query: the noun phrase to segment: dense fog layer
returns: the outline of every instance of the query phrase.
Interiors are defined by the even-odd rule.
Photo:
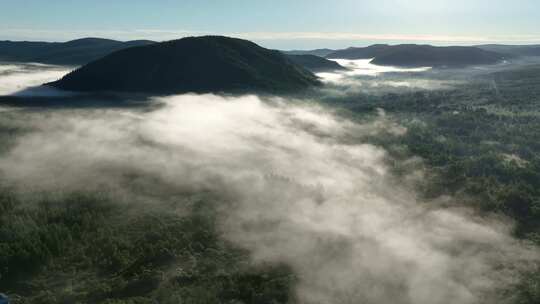
[[[52,110],[10,113],[12,119],[18,114],[28,129],[0,159],[1,177],[25,193],[30,191],[113,190],[121,201],[154,204],[171,199],[177,189],[192,191],[211,191],[224,197],[220,210],[219,225],[225,239],[250,251],[254,263],[284,263],[292,267],[300,280],[296,291],[303,303],[384,303],[445,304],[491,303],[503,301],[499,292],[517,282],[520,272],[536,259],[535,252],[510,236],[510,224],[501,220],[477,218],[467,209],[444,207],[452,204],[453,198],[447,197],[431,201],[421,201],[414,192],[414,184],[425,178],[420,159],[407,159],[409,171],[398,178],[392,174],[390,156],[384,149],[369,143],[368,137],[400,137],[408,131],[381,110],[360,122],[346,119],[313,102],[276,98],[264,98],[253,95],[237,97],[189,94],[151,99],[159,107],[147,109]]]

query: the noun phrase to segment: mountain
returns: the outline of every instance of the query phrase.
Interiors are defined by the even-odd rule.
[[[323,49],[305,50],[299,50],[281,51],[284,53],[288,55],[313,55],[321,57],[325,57],[329,54],[335,52],[335,50],[324,48]]]
[[[497,52],[503,54],[514,56],[540,56],[540,45],[511,45],[489,44],[484,45],[480,45],[476,47],[489,51]]]
[[[501,54],[472,47],[463,47],[459,46],[445,47],[437,47],[426,45],[400,45],[387,50],[382,54],[375,57],[372,61],[373,64],[398,66],[417,67],[421,66],[440,67],[456,67],[474,65],[480,65],[495,64],[503,60],[504,56]]]
[[[414,67],[424,66],[437,67],[452,67],[474,65],[494,64],[504,59],[504,55],[494,52],[485,50],[475,47],[452,46],[448,47],[438,47],[427,45],[406,44],[400,45],[388,45],[380,44],[362,48],[351,48],[335,52],[327,55],[327,58],[360,59],[366,59],[373,58],[372,63],[379,65],[384,65]]]
[[[155,93],[214,92],[261,91],[269,92],[298,90],[321,84],[315,75],[293,62],[280,52],[263,48],[250,41],[219,36],[205,36],[201,37],[193,37],[121,50],[86,65],[70,73],[58,81],[48,84],[57,88],[74,91],[113,91]]]
[[[345,59],[349,59],[353,60],[358,59],[371,59],[388,51],[392,48],[390,45],[384,44],[377,44],[366,47],[351,47],[346,49],[340,50],[335,51],[326,55],[325,58]]]
[[[307,69],[313,72],[333,71],[342,70],[348,70],[336,62],[318,56],[312,55],[288,55],[289,59],[297,64],[302,66]]]
[[[82,65],[105,56],[113,52],[130,47],[148,45],[156,42],[145,40],[140,40],[124,42],[113,40],[97,38],[83,38],[62,43],[54,42],[24,42],[0,41],[0,61],[19,62],[33,62],[49,64],[70,65]]]

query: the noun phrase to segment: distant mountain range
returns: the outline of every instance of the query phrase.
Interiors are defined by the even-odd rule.
[[[383,65],[413,67],[427,66],[432,67],[454,67],[474,65],[479,65],[494,64],[503,60],[505,56],[499,53],[482,49],[477,47],[464,47],[460,46],[442,47],[438,47],[427,45],[406,44],[400,45],[391,45],[380,44],[367,47],[359,48],[350,48],[334,52],[327,55],[327,58],[360,59],[369,59],[373,58],[372,64]]]
[[[84,91],[119,91],[159,93],[257,91],[271,92],[297,90],[321,84],[313,72],[347,70],[336,62],[328,59],[372,59],[372,64],[411,67],[425,66],[436,67],[459,67],[473,65],[495,64],[505,59],[523,56],[540,56],[540,45],[515,46],[511,45],[483,45],[472,47],[441,47],[411,44],[396,45],[378,44],[366,47],[353,47],[341,50],[321,49],[302,51],[278,51],[266,49],[246,40],[218,36],[188,37],[187,38],[161,43],[145,40],[123,42],[114,40],[95,38],[85,38],[62,43],[0,41],[0,61],[33,62],[66,65],[84,65],[61,79],[48,85],[67,90]]]
[[[83,65],[101,58],[116,51],[131,47],[149,45],[158,42],[146,40],[137,40],[125,42],[107,39],[95,38],[84,38],[62,43],[52,42],[26,42],[0,41],[0,61],[15,62],[32,62],[48,64],[67,65]],[[307,52],[312,52],[318,57],[297,57],[297,55],[304,55],[305,51],[298,51],[298,54],[294,51],[284,53],[291,56],[292,60],[310,70],[315,71],[339,70],[344,68],[332,61],[321,59],[326,54],[333,51],[328,49],[322,49]]]
[[[344,70],[348,70],[336,62],[331,60],[326,59],[315,55],[287,55],[290,60],[296,63],[313,72],[337,71]]]
[[[346,49],[341,50],[337,50],[333,52],[326,55],[325,58],[342,59],[349,59],[353,60],[360,59],[371,59],[383,54],[389,51],[393,47],[386,44],[376,44],[366,47],[350,47]]]
[[[124,42],[113,40],[97,38],[85,38],[62,43],[54,42],[24,42],[0,41],[0,61],[21,62],[32,62],[48,64],[71,65],[81,65],[96,60],[116,51],[131,47],[153,44],[156,42],[145,40],[140,40]]]
[[[306,55],[335,59],[374,59],[373,63],[381,65],[414,66],[425,65],[436,67],[445,66],[459,66],[489,64],[495,63],[505,58],[513,58],[527,56],[540,56],[540,45],[510,45],[490,44],[467,47],[436,47],[427,45],[404,44],[400,45],[376,44],[366,47],[352,47],[340,50],[324,49],[281,51],[290,57],[290,59],[314,72],[340,69],[344,69],[336,63],[321,60]],[[96,60],[117,51],[132,47],[150,45],[158,42],[146,40],[137,40],[125,42],[99,38],[84,38],[61,43],[55,42],[26,42],[0,41],[0,61],[17,62],[33,62],[49,64],[70,65],[82,65]]]
[[[483,50],[479,48],[455,46],[451,47],[437,47],[426,45],[399,45],[392,48],[380,55],[376,56],[372,62],[373,64],[382,65],[405,66],[417,67],[421,66],[440,67],[457,67],[475,65],[484,65],[495,64],[502,61],[505,57],[499,53]]]
[[[325,57],[329,54],[334,52],[336,51],[331,49],[325,48],[321,49],[307,50],[296,50],[284,51],[282,52],[288,55],[313,55],[321,57]]]
[[[151,93],[224,92],[261,91],[265,92],[290,91],[303,89],[321,84],[316,76],[278,51],[265,49],[250,41],[219,36],[205,36],[201,37],[192,37],[120,50],[88,64],[70,73],[58,81],[48,84],[56,88],[73,91],[114,91]]]
[[[497,52],[502,54],[516,56],[520,57],[525,56],[540,56],[540,45],[511,45],[489,44],[484,45],[480,45],[476,47],[490,51]]]
[[[446,66],[451,67],[460,66],[493,64],[507,58],[528,57],[540,56],[540,45],[512,45],[490,44],[466,47],[438,47],[427,45],[406,44],[400,45],[377,44],[366,47],[351,47],[346,49],[338,50],[323,49],[300,51],[301,50],[289,51],[285,51],[286,54],[303,55],[308,54],[333,59],[373,59],[372,63],[380,65],[409,66],[428,66],[437,67]]]

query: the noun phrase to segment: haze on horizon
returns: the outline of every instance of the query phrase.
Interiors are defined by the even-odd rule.
[[[0,12],[0,40],[63,41],[85,37],[98,37],[122,40],[145,39],[160,41],[189,36],[213,34],[233,36],[252,40],[266,47],[283,49],[338,48],[367,45],[375,43],[426,43],[440,45],[466,45],[492,43],[519,44],[540,44],[540,32],[539,27],[540,13],[535,0],[518,0],[510,2],[505,0],[452,0],[408,0],[361,1],[343,0],[337,4],[320,0],[302,0],[294,1],[278,0],[270,2],[240,0],[226,1],[195,0],[175,1],[168,0],[146,1],[140,0],[96,1],[34,0],[3,0]]]

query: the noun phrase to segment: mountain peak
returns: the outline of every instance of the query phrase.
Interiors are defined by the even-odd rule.
[[[280,52],[263,48],[250,41],[222,36],[185,37],[186,38],[121,50],[84,66],[50,85],[61,89],[77,91],[112,91],[158,93],[211,92],[260,91],[267,92],[297,90],[319,84],[316,76],[290,60]]]

